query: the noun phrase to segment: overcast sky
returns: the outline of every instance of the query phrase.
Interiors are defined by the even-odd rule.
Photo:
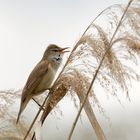
[[[67,0],[0,0],[0,89],[9,89],[11,88],[18,89],[23,87],[30,72],[41,57],[48,44],[55,43],[63,47],[69,46],[73,46],[85,29],[89,24],[94,17],[100,12],[107,7],[113,4],[120,3],[127,3],[127,0]]]

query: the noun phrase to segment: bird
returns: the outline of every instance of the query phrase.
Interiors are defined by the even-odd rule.
[[[51,88],[53,82],[57,71],[62,61],[64,53],[69,52],[67,49],[70,47],[63,48],[58,46],[54,44],[50,44],[46,49],[41,60],[37,64],[30,74],[24,87],[22,91],[20,106],[20,107],[17,118],[16,123],[18,124],[21,114],[26,107],[29,102],[33,97],[43,93],[45,91]]]

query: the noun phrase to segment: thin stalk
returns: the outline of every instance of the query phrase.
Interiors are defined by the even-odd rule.
[[[72,127],[69,134],[68,139],[69,140],[71,140],[71,138],[77,123],[80,116],[82,110],[85,104],[91,89],[94,83],[98,73],[101,67],[106,56],[108,52],[112,47],[112,42],[119,28],[122,23],[122,21],[129,7],[133,1],[134,0],[130,0],[127,5],[123,14],[113,35],[112,36],[111,40],[110,41],[110,47],[108,47],[108,48],[105,52],[99,64],[99,65],[96,70],[95,75],[94,75],[90,85],[88,89],[87,93],[81,106],[76,117]],[[100,137],[98,133],[97,135],[96,133],[98,140],[105,140],[105,139],[104,137]]]
[[[38,106],[42,108],[43,111],[44,109],[45,111],[44,107],[42,107],[42,105],[38,103],[39,102],[35,99],[33,97],[32,99]]]

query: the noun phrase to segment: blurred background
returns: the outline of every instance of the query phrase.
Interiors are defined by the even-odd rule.
[[[13,89],[15,90],[22,89],[26,81],[29,74],[41,57],[48,44],[54,43],[64,47],[73,47],[92,20],[94,18],[104,9],[111,5],[120,3],[123,4],[127,4],[127,0],[88,0],[73,0],[69,1],[61,0],[29,0],[31,1],[23,0],[0,0],[0,71],[0,90],[6,90]],[[139,83],[134,81],[130,93],[131,102],[128,100],[125,95],[121,95],[121,104],[114,98],[106,96],[103,91],[97,88],[98,98],[100,98],[101,104],[105,111],[105,114],[101,114],[96,107],[95,109],[95,114],[106,135],[109,140],[140,140],[140,120],[139,122],[140,114],[139,110],[140,106],[140,97],[139,93],[140,89]],[[67,137],[75,117],[77,113],[77,109],[75,108],[74,103],[70,96],[68,95],[60,102],[58,107],[49,115],[45,122],[43,129],[43,140],[49,139],[54,140],[63,140]],[[91,140],[96,139],[95,134],[83,110],[83,112],[73,135],[73,140]],[[31,102],[25,111],[23,117],[27,121],[27,125],[31,121],[36,113],[38,107],[35,103]],[[14,99],[12,95],[14,103],[10,108],[11,112],[14,110],[15,116],[19,109],[19,93]],[[3,121],[2,116],[0,121],[2,124],[0,130],[9,129],[14,127],[9,122]],[[3,101],[1,106],[3,107],[4,102]],[[17,129],[14,128],[17,133]]]

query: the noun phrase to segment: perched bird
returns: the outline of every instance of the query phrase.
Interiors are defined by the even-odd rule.
[[[21,102],[19,111],[17,119],[17,124],[19,120],[21,114],[32,97],[38,95],[42,93],[46,90],[50,88],[51,88],[52,83],[54,79],[56,73],[62,61],[63,54],[69,51],[65,50],[68,48],[62,48],[56,45],[53,44],[49,45],[45,51],[43,56],[41,60],[35,67],[29,76],[24,88],[23,89],[21,98]]]

